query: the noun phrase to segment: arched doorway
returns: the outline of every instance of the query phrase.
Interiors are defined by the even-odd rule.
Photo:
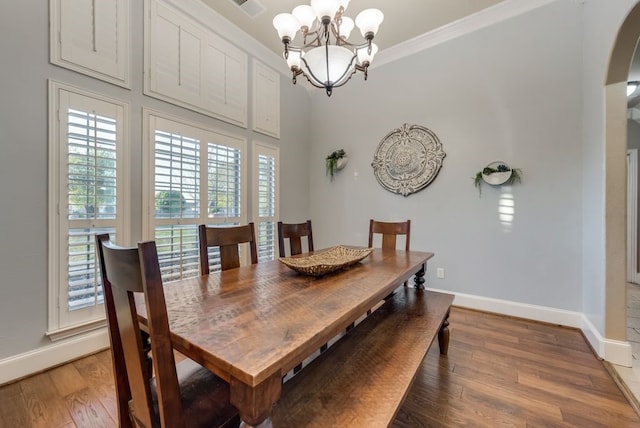
[[[606,261],[605,266],[605,337],[610,340],[626,341],[626,310],[620,310],[626,308],[626,188],[627,108],[626,90],[630,64],[640,35],[640,2],[636,2],[624,21],[616,37],[610,57],[605,84],[605,225],[606,229],[605,248]]]

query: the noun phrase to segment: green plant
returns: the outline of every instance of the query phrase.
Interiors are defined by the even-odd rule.
[[[172,191],[160,191],[156,193],[155,200],[155,204],[156,210],[160,213],[167,215],[177,215],[181,213],[185,206],[186,202],[185,198],[180,191],[170,190]]]
[[[509,177],[503,184],[510,185],[516,183],[521,183],[522,172],[520,168],[511,168],[504,164],[498,164],[496,168],[488,167],[483,168],[483,170],[476,173],[475,177],[473,178],[475,187],[478,188],[479,194],[481,196],[481,187],[484,180],[482,175],[490,175],[494,173],[501,172],[505,172],[512,171]]]
[[[346,153],[342,148],[333,152],[328,156],[326,158],[326,174],[330,176],[332,181],[337,168],[338,160],[345,157]]]

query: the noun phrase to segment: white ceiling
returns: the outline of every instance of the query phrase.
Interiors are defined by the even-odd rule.
[[[375,43],[383,50],[450,23],[507,0],[352,0],[344,14],[354,19],[359,12],[368,8],[378,8],[384,13],[385,18],[375,39]],[[241,8],[232,0],[200,0],[205,4],[273,51],[280,55],[283,47],[272,24],[273,16],[283,12],[290,13],[294,7],[300,4],[309,4],[309,0],[247,0]],[[350,38],[351,43],[362,43],[360,32],[355,28]],[[245,10],[260,10],[265,9],[255,17],[250,17]],[[300,44],[299,35],[292,44]]]

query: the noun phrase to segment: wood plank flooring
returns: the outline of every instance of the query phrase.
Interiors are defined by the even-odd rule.
[[[393,428],[438,427],[640,427],[640,419],[614,382],[601,361],[596,358],[580,333],[576,330],[453,307],[450,319],[451,340],[448,357],[439,357],[437,342],[432,347],[394,423]],[[104,351],[0,388],[0,428],[39,427],[56,428],[115,427],[116,407],[109,351]]]
[[[451,341],[447,358],[439,358],[437,346],[432,347],[394,424],[394,428],[418,427],[640,427],[640,420],[611,377],[601,361],[597,359],[579,331],[571,329],[463,309],[453,308],[450,319]]]

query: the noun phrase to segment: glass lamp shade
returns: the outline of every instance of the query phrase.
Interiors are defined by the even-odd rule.
[[[368,45],[357,49],[357,56],[358,62],[361,66],[366,62],[370,65],[373,61],[373,59],[378,50],[378,46],[374,43],[371,44],[371,51],[369,54]]]
[[[316,15],[312,7],[308,5],[299,5],[293,9],[292,14],[297,18],[299,22],[301,27],[305,26],[310,29],[311,29],[316,18]]]
[[[330,87],[339,86],[348,80],[352,74],[355,68],[354,53],[345,47],[340,46],[330,45],[328,48],[328,58],[325,54],[325,46],[315,47],[304,54],[302,61],[302,65],[304,73],[312,82],[318,86]]]
[[[296,49],[289,49],[288,53],[288,57],[286,59],[287,65],[288,65],[290,69],[299,69],[301,64],[301,61],[302,53],[300,50]]]
[[[273,20],[273,25],[275,29],[276,29],[281,40],[288,38],[292,41],[300,27],[300,23],[294,15],[286,13],[282,13],[275,16]]]
[[[355,22],[361,32],[362,36],[366,38],[367,33],[371,33],[374,35],[377,33],[379,26],[384,19],[384,15],[380,10],[376,9],[365,9],[356,16]]]
[[[321,21],[324,16],[329,16],[332,20],[335,16],[335,14],[338,10],[339,6],[339,0],[311,0],[311,6],[319,20]]]
[[[342,36],[345,41],[349,38],[350,34],[354,27],[354,22],[351,18],[343,16],[341,24],[339,28],[340,35]]]

